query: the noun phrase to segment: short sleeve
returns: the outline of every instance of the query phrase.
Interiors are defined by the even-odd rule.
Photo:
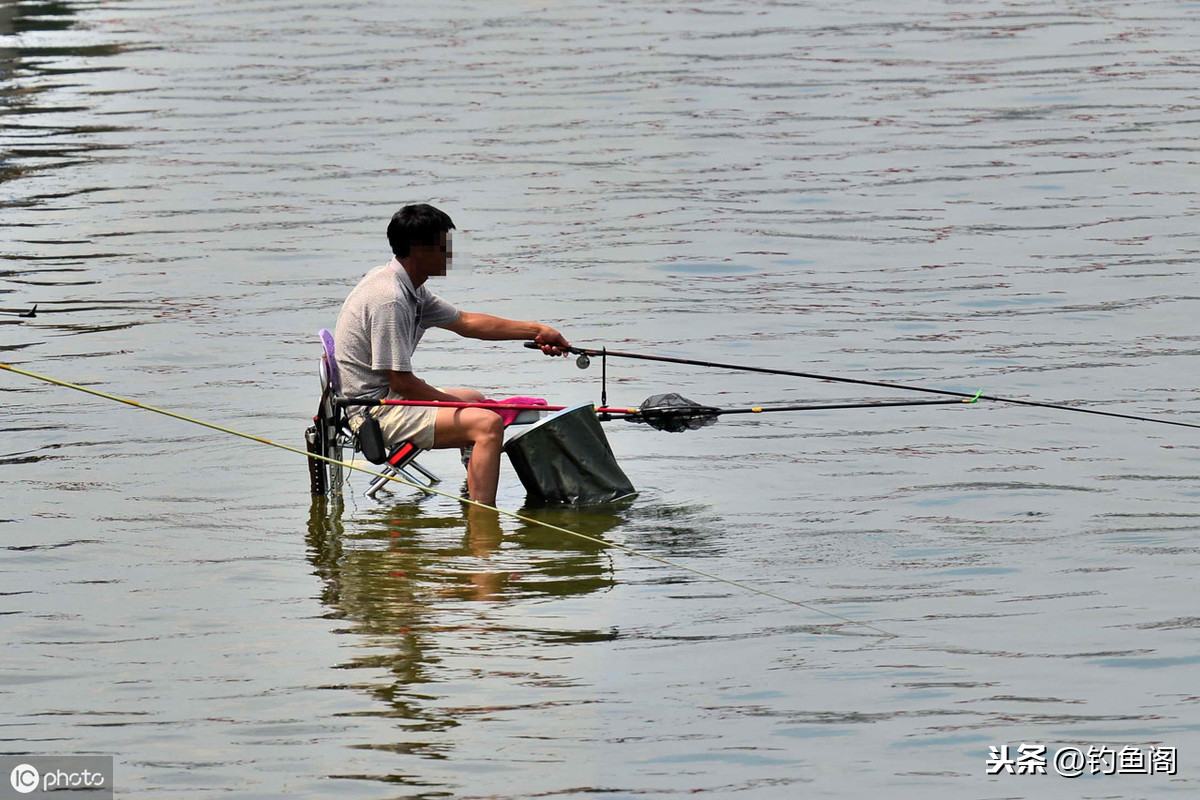
[[[437,327],[444,327],[454,323],[459,317],[459,312],[456,307],[436,295],[426,292],[422,298],[422,313],[421,324],[422,328]]]

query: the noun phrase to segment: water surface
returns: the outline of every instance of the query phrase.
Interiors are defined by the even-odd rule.
[[[399,204],[428,200],[448,210],[463,231],[473,269],[452,272],[436,290],[464,308],[554,324],[579,344],[1031,398],[1197,422],[1196,157],[1195,4],[1168,2],[782,2],[340,3],[126,1],[0,4],[0,360],[297,446],[316,405],[316,330],[333,327],[341,300],[365,270],[388,259],[382,229]],[[610,422],[609,439],[640,494],[631,504],[588,512],[535,512],[553,523],[880,627],[898,638],[526,523],[470,514],[455,500],[400,491],[376,504],[355,477],[343,509],[310,502],[302,458],[7,373],[0,381],[0,621],[6,646],[0,685],[5,753],[114,754],[121,797],[408,797],[1143,797],[1195,791],[1199,439],[1188,430],[999,404],[738,417],[683,435]],[[418,352],[417,368],[436,382],[573,403],[599,399],[599,371],[433,331]],[[625,406],[667,390],[720,406],[896,399],[897,393],[772,376],[610,360],[608,399]],[[1178,776],[985,776],[989,745],[1176,746]],[[424,460],[460,491],[457,454],[434,453]],[[499,505],[519,510],[525,493],[506,468]]]

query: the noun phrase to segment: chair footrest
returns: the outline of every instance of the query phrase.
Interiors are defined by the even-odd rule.
[[[390,482],[389,477],[399,475],[407,482],[424,491],[441,481],[438,476],[418,463],[415,458],[424,450],[407,440],[391,450],[384,463],[379,476],[373,478],[365,492],[366,496],[373,498],[384,485]],[[423,477],[417,477],[414,472]]]

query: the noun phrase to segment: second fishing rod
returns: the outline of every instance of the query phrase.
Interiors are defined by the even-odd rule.
[[[601,406],[593,409],[601,420],[620,419],[630,422],[643,423],[662,431],[678,432],[706,427],[716,422],[718,417],[728,415],[900,407],[968,404],[976,402],[976,397],[959,400],[889,401],[828,404],[808,404],[723,408],[700,404],[674,393],[654,395],[637,407],[629,408]],[[554,412],[566,410],[570,406],[499,401],[435,401],[392,399],[339,399],[334,402],[341,407],[363,407],[396,406],[445,408],[457,409],[479,408],[497,411],[533,411]]]
[[[568,352],[580,356],[576,363],[582,368],[587,368],[591,357],[612,357],[768,374],[931,394],[961,398],[965,400],[984,400],[1024,406],[1082,413],[1113,418],[1200,429],[1200,424],[1175,420],[1094,409],[1055,403],[941,389],[923,386],[757,366],[724,363],[710,361],[599,349],[569,347]],[[527,342],[525,347],[538,348],[537,343]]]

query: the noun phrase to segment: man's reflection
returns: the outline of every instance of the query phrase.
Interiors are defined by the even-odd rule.
[[[459,516],[439,515],[420,505],[404,504],[369,510],[358,519],[344,520],[341,504],[330,504],[323,498],[313,499],[308,529],[309,558],[324,585],[320,597],[334,617],[353,620],[352,632],[394,637],[399,658],[415,657],[419,661],[431,643],[421,638],[436,631],[442,615],[452,613],[457,602],[516,602],[536,598],[583,595],[609,588],[613,583],[611,563],[602,545],[525,522],[510,522],[493,510],[462,503]],[[623,522],[622,507],[595,511],[552,511],[529,509],[523,512],[599,539]],[[564,630],[553,631],[555,641],[563,641]],[[580,632],[593,641],[596,631]],[[404,664],[403,670],[412,674],[413,664]],[[376,653],[371,663],[380,664]]]

